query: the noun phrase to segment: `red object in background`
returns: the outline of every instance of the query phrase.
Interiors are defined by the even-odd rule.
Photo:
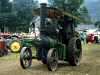
[[[1,37],[0,40],[0,50],[4,50],[6,48],[6,44],[4,38]]]
[[[2,37],[0,37],[0,57],[8,54],[8,49],[6,47],[6,43],[4,38]]]
[[[87,37],[87,44],[89,42],[94,43],[95,42],[95,38],[94,34],[89,34]]]

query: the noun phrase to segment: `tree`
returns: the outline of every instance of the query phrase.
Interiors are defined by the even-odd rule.
[[[30,22],[33,16],[32,15],[32,11],[34,7],[35,9],[38,5],[36,4],[39,3],[34,0],[14,0],[13,2],[9,2],[9,0],[0,0],[0,28],[3,33],[6,26],[9,30],[9,31],[13,32],[20,31],[18,30],[23,31],[28,31],[29,22]]]
[[[70,7],[70,12],[73,11],[77,11],[77,10],[83,2],[83,0],[49,0],[50,6],[53,6],[59,8],[63,10],[68,11]]]
[[[12,6],[10,2],[7,0],[0,0],[0,24],[1,32],[4,32],[5,25],[7,28],[7,24],[8,16],[12,15],[11,14],[11,10]]]
[[[17,18],[19,22],[20,23],[18,27],[19,27],[19,29],[17,28],[19,31],[21,29],[22,31],[25,30],[23,27],[27,28],[26,31],[28,31],[30,21],[31,21],[33,17],[32,12],[32,10],[36,8],[37,6],[38,8],[38,2],[34,0],[15,0],[15,4],[14,2],[15,5],[14,6],[17,13]],[[21,28],[21,27],[22,27],[23,28]]]
[[[95,26],[99,28],[100,28],[100,21],[96,21],[98,22],[95,22]]]
[[[87,8],[85,6],[81,7],[83,5],[84,2],[84,0],[49,0],[49,2],[50,4],[49,5],[57,8],[60,8],[60,10],[63,10],[63,11],[68,12],[80,18],[83,20],[84,16],[88,16],[88,11],[87,11]],[[85,12],[84,16],[83,16],[83,12]],[[80,9],[80,7],[82,8]],[[86,20],[84,19],[84,20]],[[81,11],[80,11],[81,10]]]
[[[91,18],[86,7],[83,5],[79,8],[80,17],[87,23],[92,23]]]
[[[11,4],[9,1],[10,0],[0,0],[1,8],[1,12],[3,13],[7,12],[5,13],[9,12],[7,13],[11,12],[12,5]]]

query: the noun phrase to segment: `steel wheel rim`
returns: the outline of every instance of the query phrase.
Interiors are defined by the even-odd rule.
[[[57,59],[57,54],[55,50],[53,54],[52,54],[50,59],[48,60],[50,60],[49,63],[52,70],[53,71],[55,71],[58,66]]]
[[[24,54],[23,55],[23,60],[22,60],[24,65],[26,66],[24,67],[28,67],[30,64],[32,60],[30,54],[28,50],[25,50]]]

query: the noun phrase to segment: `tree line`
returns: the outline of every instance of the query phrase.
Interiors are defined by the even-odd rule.
[[[20,31],[28,32],[29,24],[33,17],[33,13],[32,15],[33,9],[37,9],[35,8],[39,7],[39,2],[36,0],[13,0],[13,2],[9,2],[9,0],[0,0],[0,28],[3,33],[5,27],[7,27],[8,28],[10,32],[22,32]],[[59,8],[62,10],[70,13],[81,18],[81,19],[86,21],[87,23],[91,23],[90,16],[89,17],[88,11],[84,4],[84,0],[48,0],[48,2],[49,6]]]

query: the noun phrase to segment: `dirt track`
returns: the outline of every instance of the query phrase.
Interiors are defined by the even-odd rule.
[[[92,45],[85,45],[83,49],[83,57],[81,61],[81,65],[76,67],[73,67],[68,64],[60,64],[60,65],[57,71],[56,72],[52,72],[48,71],[47,67],[45,66],[47,65],[43,65],[41,62],[34,60],[33,61],[32,67],[30,69],[24,70],[20,67],[18,53],[17,55],[13,54],[9,54],[9,55],[2,58],[0,58],[0,75],[100,75],[100,45],[94,45],[90,44]]]

